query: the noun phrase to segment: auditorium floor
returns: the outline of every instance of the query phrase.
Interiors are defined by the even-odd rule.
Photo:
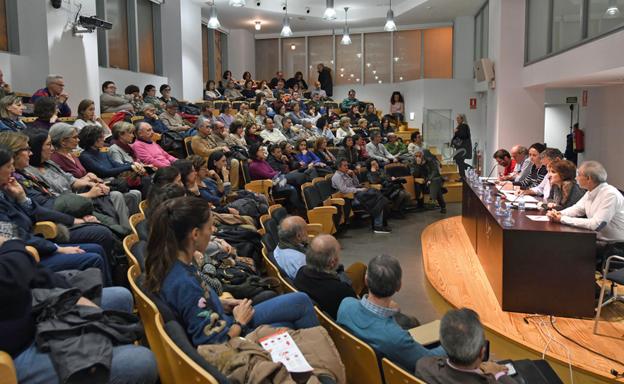
[[[422,262],[421,234],[425,227],[434,222],[444,218],[461,214],[461,203],[452,203],[447,205],[448,213],[443,215],[437,210],[433,210],[408,214],[406,220],[391,220],[389,224],[394,231],[390,234],[372,234],[368,225],[358,228],[351,228],[337,236],[342,246],[342,263],[347,266],[356,261],[367,263],[373,257],[381,253],[387,253],[399,258],[403,271],[403,283],[401,289],[395,298],[404,313],[416,316],[422,323],[434,320],[439,318],[426,293],[425,286],[425,279]]]

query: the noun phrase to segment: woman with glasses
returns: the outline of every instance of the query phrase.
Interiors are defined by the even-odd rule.
[[[162,85],[161,85],[159,90],[161,94],[160,100],[164,103],[166,104],[172,101],[176,103],[178,103],[178,101],[175,97],[171,96],[171,88],[168,84],[164,84]]]
[[[150,104],[156,109],[156,113],[159,114],[163,112],[165,105],[165,103],[156,96],[156,88],[153,84],[149,84],[144,87],[144,91],[142,95],[143,97],[144,104]]]

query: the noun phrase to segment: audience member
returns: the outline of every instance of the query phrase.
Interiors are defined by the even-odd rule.
[[[333,95],[333,81],[332,77],[331,68],[327,67],[322,63],[317,64],[317,70],[319,74],[318,77],[318,81],[320,84],[320,88],[325,91],[326,95],[331,98]]]
[[[353,104],[349,107],[349,111],[347,113],[347,117],[351,120],[351,124],[354,125],[358,125],[360,120],[362,117],[359,112],[358,104]],[[367,119],[366,122],[368,123]]]
[[[152,105],[156,109],[156,113],[159,114],[163,112],[165,105],[165,103],[156,96],[156,88],[153,84],[149,84],[144,87],[143,98],[143,103]],[[145,107],[144,105],[143,111]]]
[[[62,75],[51,74],[46,77],[46,87],[38,90],[34,92],[30,99],[30,103],[36,103],[40,98],[47,97],[51,97],[54,101],[58,110],[58,117],[67,117],[71,116],[71,109],[67,103],[69,96],[64,90],[65,83]]]
[[[228,113],[231,108],[231,104],[229,103],[222,103],[219,108],[220,113],[216,120],[224,125],[226,129],[230,130],[229,129],[230,124],[234,121],[234,117]]]
[[[204,100],[219,100],[223,99],[223,96],[216,87],[216,84],[214,80],[208,80],[206,84],[206,88],[204,92]]]
[[[149,123],[140,121],[135,124],[136,129],[135,133],[136,139],[134,143],[130,145],[136,155],[137,160],[143,164],[157,168],[169,166],[178,159],[168,153],[153,140],[153,131],[152,127]]]
[[[308,85],[307,84],[303,78],[303,74],[301,71],[297,71],[294,76],[286,81],[286,87],[292,89],[293,89],[295,85],[299,85],[299,90],[302,91],[308,89]]]
[[[423,141],[422,134],[419,132],[413,132],[410,136],[410,142],[407,147],[408,153],[412,156],[416,156],[416,153],[421,152],[429,148],[428,144]]]
[[[392,124],[391,120],[388,116],[384,116],[381,120],[379,128],[381,135],[384,136],[391,132],[395,131]]]
[[[416,375],[427,383],[436,384],[468,384],[495,383],[512,384],[517,382],[508,376],[506,367],[489,361],[483,361],[486,357],[486,342],[483,327],[476,312],[466,308],[449,310],[442,318],[440,326],[440,342],[449,357],[435,356],[427,356],[419,359],[416,365]]]
[[[155,359],[151,351],[144,347],[126,343],[116,344],[111,348],[113,338],[102,334],[103,344],[91,341],[88,346],[83,343],[68,345],[63,349],[61,356],[55,356],[50,352],[42,352],[35,342],[36,330],[41,313],[49,309],[33,307],[33,290],[50,290],[55,289],[67,291],[71,286],[63,277],[42,266],[26,251],[24,242],[10,234],[4,233],[0,236],[0,303],[4,311],[0,324],[0,349],[9,353],[12,357],[18,382],[23,383],[38,382],[43,383],[62,382],[56,363],[70,363],[70,359],[80,359],[80,367],[89,373],[74,372],[66,382],[90,380],[98,381],[104,373],[110,382],[139,383],[157,383],[158,373]],[[66,305],[76,311],[93,313],[112,310],[123,312],[130,316],[133,306],[132,296],[127,289],[120,287],[103,288],[99,306],[83,296],[75,297],[75,303]],[[100,374],[94,374],[92,370],[97,370]],[[5,222],[3,226],[10,224]]]
[[[284,80],[284,76],[282,71],[277,71],[276,73],[276,77],[272,78],[269,85],[270,85],[271,88],[276,88],[278,83],[280,80]]]
[[[116,163],[123,164],[135,165],[139,171],[138,173],[143,173],[147,171],[144,166],[136,160],[136,155],[131,146],[134,141],[135,136],[134,135],[135,128],[133,124],[122,121],[116,123],[113,127],[111,145],[108,149],[108,153],[112,161]]]
[[[262,324],[279,324],[293,329],[315,327],[318,323],[311,300],[303,293],[294,293],[282,295],[253,306],[251,300],[220,299],[213,289],[202,283],[194,263],[197,257],[201,256],[210,242],[213,225],[210,210],[205,201],[192,197],[179,197],[162,203],[153,213],[151,229],[147,246],[146,271],[144,286],[146,290],[159,295],[172,309],[184,326],[194,347],[202,344],[221,343],[245,334]]]
[[[343,100],[340,105],[340,110],[344,113],[348,112],[351,108],[352,105],[357,105],[359,106],[360,101],[356,98],[356,94],[355,90],[351,89],[350,89],[348,93],[348,97],[344,99]]]
[[[370,103],[366,105],[365,113],[364,116],[368,122],[369,125],[379,125],[380,121],[378,116],[376,112],[374,104]]]
[[[273,255],[279,267],[285,272],[289,279],[294,280],[300,268],[306,264],[306,254],[308,239],[307,224],[304,219],[298,216],[290,216],[282,220],[279,227],[279,245],[274,249]]]
[[[376,159],[370,158],[367,163],[367,168],[366,179],[369,183],[381,186],[381,191],[386,198],[392,202],[393,212],[397,218],[405,219],[405,209],[410,200],[410,195],[402,186],[402,180],[395,177],[388,177],[384,170],[380,166]]]
[[[344,194],[354,194],[353,203],[356,205],[360,205],[373,217],[372,224],[373,233],[386,234],[392,232],[387,225],[388,208],[389,202],[378,190],[361,186],[359,181],[353,170],[349,170],[349,164],[347,160],[341,159],[338,164],[337,170],[332,177],[332,185],[335,189]]]
[[[244,137],[248,147],[249,147],[254,144],[258,144],[262,143],[263,139],[260,134],[261,132],[258,124],[253,124],[245,127],[245,133]]]
[[[26,128],[26,126],[20,119],[25,108],[22,103],[22,98],[14,95],[8,95],[0,98],[0,132],[5,131],[19,132]]]
[[[165,110],[162,114],[159,115],[159,119],[167,126],[168,130],[180,133],[181,134],[186,135],[191,128],[184,120],[178,112],[178,103],[174,101],[170,101],[166,103]]]
[[[244,124],[242,125],[245,126],[248,124],[255,123],[255,118],[251,112],[249,110],[249,104],[245,102],[240,104],[239,108],[239,112],[236,114],[235,119],[240,121]]]
[[[139,87],[133,84],[129,84],[124,90],[124,97],[130,102],[133,107],[134,112],[139,112],[142,110],[144,102]]]
[[[238,100],[245,99],[245,98],[241,92],[237,88],[234,81],[230,79],[225,84],[224,97],[230,100]]]
[[[597,248],[598,264],[602,263],[606,257],[619,252],[613,252],[615,248],[620,250],[624,249],[624,197],[620,191],[607,183],[607,171],[598,161],[585,161],[579,167],[576,179],[580,187],[587,191],[577,203],[570,207],[560,211],[550,210],[547,214],[551,221],[582,228],[597,232]]]
[[[369,262],[365,280],[369,295],[364,295],[360,300],[350,297],[345,298],[340,305],[337,316],[337,322],[369,345],[377,352],[411,372],[414,372],[418,360],[427,356],[444,356],[444,351],[442,347],[428,349],[415,341],[407,330],[402,329],[394,319],[400,311],[397,303],[392,300],[393,295],[399,291],[402,285],[402,270],[398,260],[390,255],[380,255],[375,257]]]
[[[171,96],[171,86],[167,84],[162,84],[159,89],[161,96],[159,99],[166,105],[168,103],[172,101],[179,104],[178,100],[175,97]],[[164,104],[163,107],[164,109]]]
[[[314,141],[313,153],[319,158],[321,162],[332,168],[336,167],[336,158],[332,152],[327,149],[328,141],[326,137],[319,137]]]
[[[163,134],[169,131],[168,126],[161,120],[157,114],[157,109],[153,105],[149,103],[145,103],[142,110],[143,116],[143,121],[151,125],[154,132],[159,134]]]
[[[458,114],[456,117],[457,126],[455,128],[453,137],[451,141],[451,145],[455,150],[453,157],[458,167],[461,179],[465,179],[465,171],[469,166],[465,162],[466,159],[472,159],[472,145],[470,129],[467,123],[466,116],[463,114]]]
[[[256,95],[256,97],[258,96],[262,96],[267,99],[272,99],[273,97],[273,93],[269,86],[267,85],[267,81],[265,80],[261,80],[258,84],[258,85],[255,91]],[[256,101],[256,105],[259,105],[258,101],[257,103]]]
[[[116,93],[117,88],[114,82],[110,81],[105,81],[102,85],[102,93],[100,96],[100,109],[102,113],[106,113],[124,111],[134,112],[134,108],[128,99],[122,95]]]
[[[346,136],[343,141],[343,145],[338,154],[337,159],[340,160],[344,160],[348,162],[350,168],[354,168],[360,161],[359,156],[359,152],[355,146],[354,137],[352,136]]]
[[[197,129],[202,125],[204,120],[208,120],[209,122],[213,124],[216,120],[214,116],[213,115],[211,106],[209,103],[205,103],[201,105],[200,109],[200,113],[195,122],[194,127],[196,129]]]
[[[226,143],[231,150],[240,154],[245,157],[247,157],[247,148],[248,146],[245,140],[244,133],[243,123],[239,120],[235,120],[230,126],[229,133],[225,140]],[[255,121],[248,124],[255,126]]]
[[[4,74],[2,70],[0,70],[0,99],[6,96],[15,94],[14,93],[11,87],[8,83],[4,81]]]
[[[242,96],[247,99],[251,99],[255,98],[256,94],[255,90],[254,89],[254,81],[250,79],[249,80],[245,80],[244,86],[242,90],[241,91]]]
[[[320,81],[316,81],[314,84],[314,88],[311,91],[310,98],[313,98],[315,94],[316,95],[319,95],[320,99],[325,99],[327,98],[327,94],[325,90],[323,90],[321,85]]]
[[[440,212],[444,214],[447,212],[444,197],[444,190],[443,185],[444,181],[441,175],[440,164],[436,158],[429,150],[426,150],[416,153],[412,173],[416,180],[415,186],[417,198],[417,208],[424,208],[424,195],[428,189],[431,200],[436,200],[440,208]]]
[[[407,147],[393,131],[386,136],[388,141],[385,146],[389,153],[399,160],[408,160],[414,156],[409,155],[408,152]]]
[[[337,144],[338,140],[332,131],[330,127],[329,121],[326,116],[322,116],[317,120],[316,125],[319,135],[325,137],[329,143],[333,144]]]
[[[94,101],[88,99],[84,99],[79,103],[78,108],[78,117],[73,124],[78,130],[78,133],[85,125],[94,125],[99,126],[104,129],[105,135],[107,137],[111,135],[111,131],[109,127],[100,116],[96,116],[95,111],[95,106]]]
[[[264,130],[260,131],[260,135],[264,142],[270,142],[268,143],[278,144],[283,141],[287,141],[288,139],[279,129],[275,129],[273,119],[269,118],[265,118],[264,123]]]
[[[34,104],[33,116],[38,119],[28,125],[30,127],[34,129],[40,129],[49,130],[54,123],[58,120],[57,105],[54,99],[50,97],[40,97]]]
[[[550,194],[551,190],[551,185],[550,178],[547,174],[542,180],[540,184],[536,186],[523,191],[523,194],[541,196],[543,201],[547,200]],[[547,148],[541,152],[539,156],[542,165],[546,166],[548,168],[549,164],[553,161],[562,159],[563,155],[559,149],[553,148]],[[571,178],[574,179],[574,176]]]
[[[354,131],[351,127],[351,119],[345,116],[341,118],[340,117],[338,129],[336,131],[335,136],[338,143],[342,143],[342,140],[346,137],[355,135]]]
[[[404,121],[405,112],[405,108],[403,96],[399,91],[394,91],[391,96],[390,105],[390,114],[395,117],[397,121],[402,122]]]
[[[386,148],[381,142],[382,140],[381,134],[374,131],[371,135],[371,140],[366,146],[366,150],[370,158],[376,159],[381,167],[385,166],[386,164],[394,162],[398,162],[398,158],[390,153]]]

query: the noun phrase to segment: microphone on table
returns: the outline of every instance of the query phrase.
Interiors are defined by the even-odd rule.
[[[487,183],[493,184],[495,184],[489,181],[487,181],[496,167],[499,165],[497,164],[494,165],[494,166],[488,174],[485,179]]]

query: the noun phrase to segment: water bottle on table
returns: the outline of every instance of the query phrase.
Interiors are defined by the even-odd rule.
[[[518,202],[518,209],[520,212],[524,212],[525,210],[525,199],[522,197],[521,197]]]

